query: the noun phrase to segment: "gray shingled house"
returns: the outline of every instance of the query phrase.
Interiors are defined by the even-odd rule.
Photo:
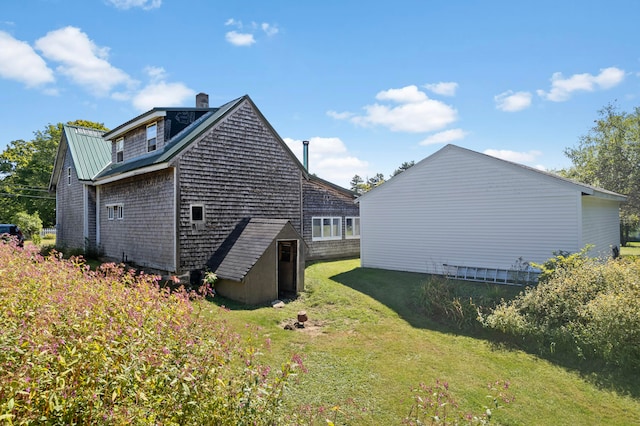
[[[155,108],[103,134],[94,130],[65,126],[49,188],[56,192],[57,208],[58,246],[76,248],[96,247],[106,258],[131,263],[139,268],[167,274],[188,275],[195,280],[207,269],[218,274],[217,290],[221,294],[248,304],[257,304],[273,300],[283,293],[297,293],[304,288],[304,266],[306,260],[359,256],[359,215],[354,193],[310,174],[296,158],[247,95],[215,108],[209,108],[207,94],[198,94],[195,108]]]

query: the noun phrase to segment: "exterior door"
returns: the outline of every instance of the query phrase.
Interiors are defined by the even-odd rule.
[[[297,284],[296,280],[297,274],[297,240],[292,240],[290,241],[278,241],[277,245],[278,257],[278,293],[282,295],[295,294],[297,293]]]

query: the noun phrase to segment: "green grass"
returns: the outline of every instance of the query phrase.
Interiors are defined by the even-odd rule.
[[[620,250],[620,254],[623,256],[640,256],[640,242],[629,242],[624,246],[622,246]]]
[[[308,404],[347,407],[350,400],[362,412],[350,418],[338,412],[338,420],[351,424],[399,424],[408,413],[412,402],[411,389],[421,383],[432,384],[438,379],[447,381],[454,397],[464,411],[482,412],[489,401],[486,397],[486,385],[497,380],[508,380],[516,400],[494,413],[493,420],[503,424],[573,425],[578,424],[640,424],[640,387],[633,378],[620,372],[599,370],[596,366],[555,359],[545,359],[500,343],[484,331],[462,332],[430,320],[423,315],[414,302],[425,276],[420,274],[385,271],[359,267],[359,259],[313,264],[306,269],[305,293],[281,309],[268,307],[246,308],[220,298],[214,299],[214,304],[226,305],[227,310],[208,308],[212,316],[225,319],[249,338],[259,341],[269,339],[271,349],[265,352],[264,361],[275,367],[293,354],[300,354],[308,370],[290,390],[288,401],[292,406]],[[306,330],[284,330],[283,321],[293,321],[300,310],[305,310],[309,318]],[[328,419],[336,414],[329,410]]]

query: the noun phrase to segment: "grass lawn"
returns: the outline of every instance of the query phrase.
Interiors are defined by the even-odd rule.
[[[438,379],[448,382],[451,393],[465,412],[481,413],[491,402],[487,397],[487,383],[508,379],[515,401],[494,412],[492,420],[502,424],[543,425],[640,424],[640,386],[635,379],[613,371],[605,372],[595,370],[593,366],[556,362],[496,343],[483,331],[462,333],[430,321],[415,306],[416,295],[425,275],[359,268],[359,259],[313,264],[306,269],[305,293],[279,310],[271,307],[246,308],[218,297],[210,304],[227,306],[227,310],[206,308],[212,317],[225,319],[247,338],[260,343],[270,339],[270,350],[266,351],[263,361],[276,367],[293,354],[300,354],[308,371],[290,389],[288,403],[293,405],[314,404],[329,407],[326,417],[331,419],[337,413],[338,424],[400,424],[412,405],[411,389],[422,383],[432,385]],[[283,323],[294,321],[299,310],[306,310],[309,320],[305,329],[284,330]],[[330,407],[337,406],[347,410],[349,400],[362,412],[356,416],[331,411]],[[317,424],[325,424],[323,416]]]
[[[623,256],[640,256],[640,242],[629,242],[626,246],[622,246],[620,250],[620,254]]]

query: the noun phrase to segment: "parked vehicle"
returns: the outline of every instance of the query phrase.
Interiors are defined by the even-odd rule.
[[[23,247],[24,243],[24,236],[22,232],[18,226],[14,224],[0,224],[0,239],[4,241],[8,241],[13,238],[16,239],[18,246]]]

